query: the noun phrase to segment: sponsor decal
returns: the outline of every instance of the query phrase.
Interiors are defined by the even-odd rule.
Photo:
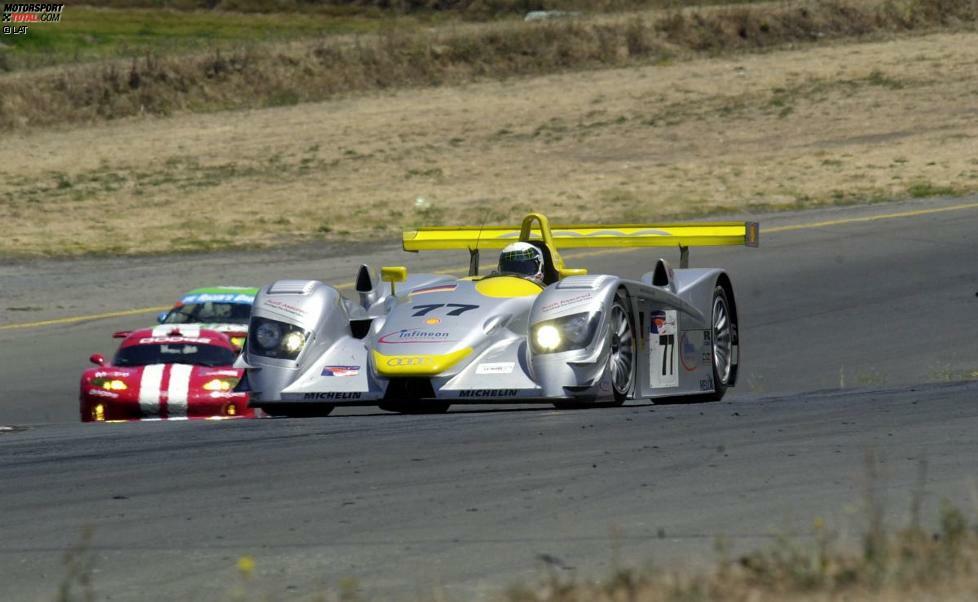
[[[322,376],[333,377],[339,377],[354,376],[358,375],[360,369],[360,365],[348,365],[344,366],[338,365],[329,365],[324,367],[321,373]]]
[[[515,366],[515,362],[497,362],[495,363],[485,363],[479,364],[476,368],[475,373],[480,375],[493,374],[509,374],[513,372]]]
[[[305,393],[303,398],[306,400],[317,400],[321,401],[326,400],[356,400],[361,399],[361,392],[311,392],[309,393]]]
[[[713,382],[712,377],[708,377],[699,381],[700,389],[702,391],[709,391],[713,390]]]
[[[700,355],[697,348],[693,342],[689,340],[687,333],[682,333],[680,340],[680,362],[685,370],[689,372],[696,370],[699,366],[700,359]]]
[[[211,338],[195,337],[171,336],[155,336],[139,339],[138,344],[165,344],[188,343],[211,344]]]
[[[650,313],[650,336],[649,340],[650,350],[650,387],[655,388],[679,387],[678,369],[679,359],[676,348],[678,328],[678,312],[674,310],[657,310]]]
[[[293,315],[300,316],[304,316],[306,312],[304,309],[276,299],[266,299],[263,304],[263,307],[266,307],[284,312]]]
[[[569,307],[587,303],[591,301],[593,297],[591,293],[589,292],[551,302],[541,307],[540,310],[543,313],[550,313],[562,310]]]
[[[124,378],[129,376],[131,374],[127,371],[96,371],[93,376],[93,378]]]
[[[28,26],[22,24],[43,24],[60,22],[63,11],[65,5],[52,3],[5,3],[0,14],[0,21],[3,25],[1,30],[3,35],[27,35],[29,31]]]
[[[184,296],[179,303],[184,304],[193,304],[210,302],[214,303],[253,304],[255,296],[251,295],[238,293],[199,293]]]
[[[459,397],[465,398],[469,398],[473,397],[477,398],[486,397],[516,397],[519,391],[516,389],[476,389],[472,390],[463,390],[459,391]]]
[[[452,292],[456,290],[458,284],[452,283],[453,284],[448,284],[426,287],[412,290],[408,295],[415,295],[435,293],[446,292]]]
[[[119,396],[117,393],[100,388],[92,388],[88,390],[88,395],[91,396],[104,397],[113,399],[117,399]]]
[[[436,317],[432,317],[425,320],[425,324],[430,325],[436,325],[440,323],[441,321],[440,319]]]
[[[650,330],[651,334],[664,335],[673,335],[677,334],[676,319],[677,312],[673,310],[669,310],[663,311],[660,310],[651,312],[650,317]]]
[[[429,356],[404,356],[402,357],[394,357],[388,358],[385,362],[386,365],[390,367],[409,366],[421,366],[432,362],[433,358]]]
[[[449,339],[449,333],[446,331],[439,331],[419,329],[403,329],[398,331],[382,334],[378,339],[378,343],[392,344],[433,343],[454,342]]]

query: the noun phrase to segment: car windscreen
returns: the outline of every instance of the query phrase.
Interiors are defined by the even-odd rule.
[[[251,305],[242,303],[205,302],[203,303],[190,303],[176,307],[168,313],[163,323],[170,324],[215,323],[248,325],[251,311]]]
[[[121,348],[117,353],[113,363],[115,366],[124,367],[141,366],[153,364],[168,364],[175,363],[210,366],[228,366],[233,364],[235,360],[235,354],[229,349],[213,345],[197,343],[168,343],[166,344],[142,344]]]

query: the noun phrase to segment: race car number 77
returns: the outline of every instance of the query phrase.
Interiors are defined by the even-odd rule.
[[[448,304],[424,304],[412,306],[412,309],[419,310],[412,314],[413,317],[417,317],[424,316],[436,309],[444,307],[453,308],[445,314],[448,316],[458,316],[468,311],[478,308],[478,305],[458,304],[450,303]]]
[[[673,310],[651,312],[650,333],[650,385],[654,388],[678,387],[678,356],[676,352],[676,339],[678,331],[678,312]]]

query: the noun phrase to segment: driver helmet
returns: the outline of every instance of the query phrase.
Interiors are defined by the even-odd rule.
[[[512,274],[528,278],[538,283],[543,283],[544,256],[540,249],[531,244],[524,242],[516,242],[505,247],[500,254],[498,272],[505,274]]]

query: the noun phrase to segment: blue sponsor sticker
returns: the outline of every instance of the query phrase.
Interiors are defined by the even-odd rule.
[[[186,295],[181,299],[181,303],[187,304],[208,303],[206,302],[219,303],[244,304],[252,305],[254,301],[255,296],[239,293],[201,293]]]
[[[331,365],[329,366],[324,366],[321,375],[329,377],[336,377],[355,376],[359,373],[360,367],[359,365]]]

